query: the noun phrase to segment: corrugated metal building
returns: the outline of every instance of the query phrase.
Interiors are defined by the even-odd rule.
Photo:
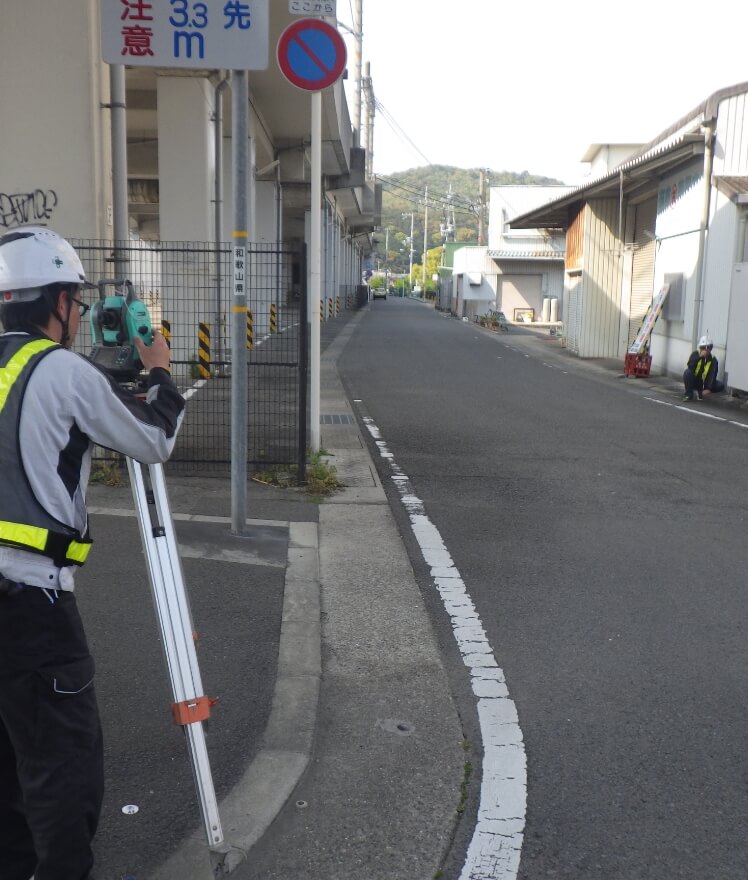
[[[512,226],[563,229],[566,234],[564,301],[567,345],[582,357],[624,357],[657,290],[666,282],[670,289],[652,338],[653,369],[679,377],[700,335],[709,333],[730,387],[748,391],[748,82],[718,91],[615,169],[562,197],[512,218]]]

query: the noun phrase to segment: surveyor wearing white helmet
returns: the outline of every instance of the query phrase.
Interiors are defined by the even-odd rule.
[[[705,335],[699,339],[697,349],[690,355],[683,375],[684,387],[683,401],[694,401],[694,393],[698,394],[696,399],[701,400],[713,393],[717,393],[724,390],[724,384],[717,378],[719,367],[718,359],[712,354],[713,342],[709,336]]]
[[[41,226],[21,227],[0,236],[0,365],[0,692],[0,877],[24,880],[34,875],[40,880],[86,880],[93,865],[92,845],[103,798],[103,747],[93,682],[94,668],[74,595],[74,569],[85,562],[91,544],[85,500],[93,443],[144,462],[164,462],[171,453],[183,415],[184,401],[169,374],[169,348],[160,333],[149,347],[136,340],[141,361],[149,372],[147,402],[128,393],[85,357],[69,350],[88,305],[82,298],[89,283],[76,251],[64,238]]]

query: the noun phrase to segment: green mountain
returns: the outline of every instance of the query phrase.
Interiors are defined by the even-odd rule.
[[[488,217],[488,194],[490,185],[546,185],[563,183],[557,179],[522,172],[494,171],[483,169],[463,169],[451,166],[434,165],[408,169],[388,175],[377,175],[377,181],[383,185],[382,226],[375,238],[376,243],[375,266],[383,270],[388,263],[389,272],[400,273],[408,271],[410,255],[411,214],[413,234],[413,264],[421,264],[424,250],[424,223],[428,204],[428,249],[439,247],[447,241],[478,242],[480,218],[482,212],[484,243],[487,239]]]

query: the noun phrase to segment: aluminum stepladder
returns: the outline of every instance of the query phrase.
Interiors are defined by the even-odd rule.
[[[208,846],[213,848],[224,840],[202,722],[208,718],[214,700],[204,695],[195,646],[195,636],[173,522],[169,507],[163,468],[160,464],[144,465],[128,457],[127,464],[154,602],[162,636],[163,644],[174,700],[172,711],[175,723],[182,726],[187,740]],[[148,476],[143,473],[147,466]]]

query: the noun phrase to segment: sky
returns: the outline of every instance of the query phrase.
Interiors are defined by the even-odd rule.
[[[731,0],[713,0],[702,6],[667,0],[630,0],[620,4],[570,0],[363,0],[363,63],[369,62],[376,101],[383,106],[375,116],[373,159],[375,173],[387,175],[428,164],[522,172],[553,177],[572,185],[584,184],[588,168],[580,159],[592,143],[646,143],[720,88],[748,81],[748,58],[737,40],[748,20],[746,7]],[[337,16],[348,46],[348,101],[353,106],[353,39],[344,28],[353,24],[352,0],[337,0]]]

